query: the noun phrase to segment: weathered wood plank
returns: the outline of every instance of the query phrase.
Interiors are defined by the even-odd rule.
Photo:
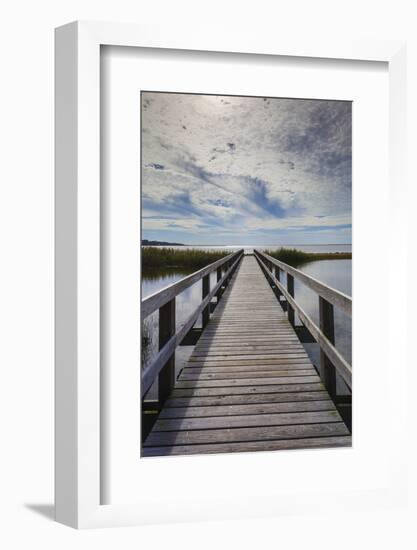
[[[319,299],[319,310],[320,328],[324,334],[333,345],[335,344],[334,312],[333,305],[320,296]],[[335,368],[332,364],[329,359],[323,351],[320,351],[320,363],[323,375],[323,382],[332,399],[335,399],[336,395],[336,373]]]
[[[206,339],[202,335],[198,341],[199,349],[214,347],[222,347],[226,348],[238,345],[245,347],[249,347],[263,344],[272,346],[275,345],[282,346],[288,343],[299,343],[298,338],[294,335],[287,336],[275,336],[271,338],[267,336],[248,338],[243,341],[239,338],[218,337],[210,339]]]
[[[329,400],[328,392],[318,389],[315,391],[301,391],[295,392],[267,393],[236,395],[230,394],[226,395],[199,397],[200,396],[184,397],[172,397],[166,401],[163,411],[169,408],[182,407],[215,407],[227,405],[240,405],[244,406],[254,404],[279,403],[316,401],[321,400]]]
[[[181,374],[181,378],[186,374],[197,374],[202,373],[206,374],[213,373],[211,374],[228,373],[238,373],[255,374],[258,376],[268,372],[275,372],[280,373],[283,371],[293,372],[297,375],[300,370],[305,370],[312,367],[310,362],[306,361],[303,363],[285,364],[277,365],[242,365],[238,367],[226,365],[225,366],[205,367],[198,367],[192,366],[184,367]]]
[[[250,372],[223,372],[225,371],[217,372],[212,372],[206,373],[204,369],[203,372],[183,372],[181,376],[181,381],[200,380],[216,380],[239,379],[253,379],[255,375],[257,378],[293,377],[295,376],[300,377],[316,375],[317,377],[317,373],[313,367],[306,369],[275,371],[260,371],[258,370]]]
[[[179,445],[168,447],[144,447],[142,456],[147,457],[156,456],[206,454],[231,453],[238,452],[271,451],[302,449],[327,448],[340,447],[350,447],[352,444],[350,436],[336,436],[332,437],[327,437],[296,439],[259,441],[230,443],[191,445]]]
[[[326,423],[302,425],[254,427],[207,430],[196,430],[173,432],[156,432],[152,431],[145,442],[145,446],[180,445],[200,444],[209,443],[230,443],[239,442],[262,441],[278,439],[295,439],[311,437],[339,435],[349,435],[349,431],[343,422],[334,422],[330,423]]]
[[[176,385],[176,389],[199,388],[230,387],[243,386],[265,386],[270,385],[311,383],[318,382],[320,379],[316,373],[308,376],[296,376],[274,377],[267,378],[265,377],[240,378],[217,380],[200,380],[194,381],[180,380]]]
[[[154,425],[153,432],[158,432],[173,431],[178,432],[190,430],[211,430],[227,428],[262,427],[288,425],[303,425],[323,423],[340,422],[341,418],[337,410],[331,410],[327,411],[316,411],[267,414],[253,414],[188,418],[158,419]]]
[[[288,359],[306,360],[309,358],[305,355],[295,353],[291,354],[277,356],[273,354],[269,355],[256,355],[256,354],[222,356],[223,355],[209,355],[197,357],[190,357],[189,362],[191,366],[196,363],[203,363],[207,366],[213,363],[222,363],[225,367],[232,362],[238,362],[236,363],[245,362],[244,364],[251,364],[256,365],[255,362],[252,363],[252,356],[254,361],[260,361],[267,360],[270,358],[280,358],[284,361]]]
[[[275,352],[281,351],[282,347],[267,346],[264,348],[258,344],[251,347],[245,346],[222,347],[204,348],[200,348],[194,351],[192,355],[194,357],[200,357],[209,356],[238,354],[239,355],[254,355],[262,353],[263,354],[274,355]],[[285,346],[292,351],[305,351],[300,344],[290,344],[286,343]]]
[[[174,298],[159,309],[159,349],[162,349],[175,332],[176,316],[176,299]],[[174,352],[159,373],[158,378],[158,399],[160,404],[163,404],[173,389],[175,382],[175,354]]]
[[[302,357],[296,357],[278,358],[274,357],[270,359],[253,359],[222,361],[205,361],[207,360],[189,362],[188,365],[189,368],[195,367],[199,368],[206,367],[214,367],[218,366],[222,367],[233,366],[259,366],[263,365],[268,366],[268,365],[297,364],[308,362],[308,357]]]
[[[298,382],[299,383],[289,384],[263,385],[241,386],[235,387],[231,386],[227,387],[181,388],[175,387],[171,395],[173,397],[183,397],[239,395],[244,396],[250,394],[260,394],[284,392],[300,392],[320,390],[324,390],[324,386],[321,381],[310,383],[302,383]],[[244,397],[241,398],[244,402]]]
[[[259,415],[276,413],[302,412],[335,410],[335,406],[332,400],[327,399],[316,401],[291,402],[250,404],[238,405],[198,406],[172,407],[167,407],[162,410],[158,418],[161,419],[206,417],[240,415]]]
[[[281,359],[281,363],[287,361],[300,362],[298,361],[308,359],[308,355],[298,354],[275,356],[254,356],[253,359],[249,356],[223,357],[204,357],[190,358],[188,364],[191,365],[207,366],[220,365],[224,366],[231,365],[231,366],[264,364],[273,364],[277,362]]]

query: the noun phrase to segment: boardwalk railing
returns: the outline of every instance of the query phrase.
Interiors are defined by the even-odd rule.
[[[160,407],[171,392],[175,382],[175,350],[193,327],[201,313],[203,329],[208,322],[210,314],[210,304],[215,295],[219,301],[243,255],[243,249],[223,258],[145,298],[141,303],[142,321],[154,312],[159,309],[159,351],[153,362],[142,370],[141,379],[141,391],[142,399],[144,398],[158,376],[158,397]],[[202,301],[182,326],[176,332],[176,296],[197,282],[202,279]],[[210,291],[210,274],[217,270],[217,281],[215,287]]]
[[[275,290],[278,299],[282,294],[287,303],[287,312],[290,323],[295,326],[295,313],[313,338],[320,346],[321,375],[324,384],[332,398],[336,398],[336,372],[340,375],[348,387],[352,388],[352,369],[350,365],[335,347],[334,316],[334,306],[350,316],[352,312],[352,298],[324,284],[310,276],[256,249],[254,254],[261,268]],[[294,299],[294,278],[318,294],[319,303],[319,312],[320,326],[317,326],[311,318]],[[287,281],[286,288],[281,281],[281,272],[285,272]]]

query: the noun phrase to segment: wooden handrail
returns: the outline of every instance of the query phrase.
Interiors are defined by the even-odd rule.
[[[207,266],[158,291],[142,300],[141,307],[142,319],[146,318],[152,313],[161,307],[192,285],[197,282],[205,276],[211,273],[218,268],[222,267],[226,263],[234,260],[239,255],[243,253],[243,249],[238,251],[218,260]]]
[[[255,256],[257,255],[274,265],[301,282],[327,301],[347,314],[351,316],[352,314],[352,299],[345,294],[325,284],[295,268],[283,262],[278,260],[267,254],[258,250],[254,250]]]
[[[211,291],[207,293],[207,283],[203,287],[203,298],[201,303],[186,321],[182,325],[176,333],[175,328],[171,326],[172,336],[164,342],[154,360],[149,366],[142,370],[141,377],[141,394],[143,399],[159,374],[161,384],[161,374],[170,366],[171,376],[164,376],[164,379],[170,379],[172,387],[173,373],[175,370],[175,365],[172,360],[175,350],[191,329],[201,313],[207,315],[209,305],[214,296],[220,298],[222,286],[228,283],[243,255],[243,248],[235,253],[231,254],[224,258],[213,263],[170,286],[165,288],[151,296],[153,300],[146,311],[156,303],[161,305],[156,307],[149,312],[152,313],[155,309],[159,308],[160,312],[160,326],[161,324],[161,308],[166,307],[166,304],[172,302],[172,307],[175,308],[175,297],[181,292],[202,278],[207,276],[213,271],[217,270],[217,282]],[[219,279],[219,268],[226,263],[228,264],[228,269]],[[169,387],[163,396],[162,401],[167,397]],[[163,294],[163,298],[158,298],[158,294]],[[161,403],[161,390],[159,400]],[[142,308],[144,303],[147,299],[142,302]],[[143,318],[146,317],[142,312]],[[169,296],[168,300],[165,296]]]
[[[331,370],[335,368],[349,388],[352,388],[352,367],[343,357],[334,345],[334,334],[327,327],[333,323],[333,311],[332,306],[336,304],[342,304],[341,309],[346,312],[351,311],[351,298],[287,265],[274,259],[270,256],[255,250],[255,256],[265,275],[285,298],[288,305],[288,318],[294,326],[294,311],[296,312],[300,320],[319,345],[322,353],[323,377],[330,394],[334,397],[336,389]],[[319,294],[321,325],[320,329],[296,301],[293,295],[294,291],[292,277],[297,277],[308,286]],[[271,271],[266,262],[275,265],[287,273],[291,279],[287,289]],[[344,300],[338,300],[337,295],[341,295]],[[345,305],[349,303],[345,298],[350,301],[350,309]]]

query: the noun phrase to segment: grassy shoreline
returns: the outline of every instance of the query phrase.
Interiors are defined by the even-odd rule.
[[[187,249],[159,248],[142,246],[142,266],[144,271],[150,274],[153,272],[156,278],[157,270],[166,270],[167,272],[174,269],[187,271],[198,270],[213,262],[230,254],[233,251],[227,250],[209,250]],[[265,249],[264,252],[273,257],[283,262],[296,267],[310,262],[322,260],[343,260],[352,258],[352,252],[306,252],[293,248],[288,248],[283,247],[273,250]]]
[[[275,250],[264,250],[265,253],[276,259],[295,267],[314,261],[327,260],[341,260],[352,259],[352,252],[305,252],[294,248],[292,249],[282,247]]]
[[[200,269],[232,253],[226,250],[216,251],[207,251],[195,249],[180,249],[166,248],[142,247],[142,266],[144,270],[149,271],[156,269],[172,269],[176,268],[181,269]]]

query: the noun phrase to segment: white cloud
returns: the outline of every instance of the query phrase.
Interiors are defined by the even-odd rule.
[[[317,228],[330,228],[334,232],[346,230],[351,218],[351,123],[350,104],[345,102],[185,95],[187,94],[143,93],[142,98],[142,169],[143,225],[144,235],[158,238],[158,230],[166,241],[172,232],[172,240],[180,229],[192,231],[187,242],[215,241],[219,234],[240,236],[245,229],[263,236],[265,231],[311,228],[318,237]]]

